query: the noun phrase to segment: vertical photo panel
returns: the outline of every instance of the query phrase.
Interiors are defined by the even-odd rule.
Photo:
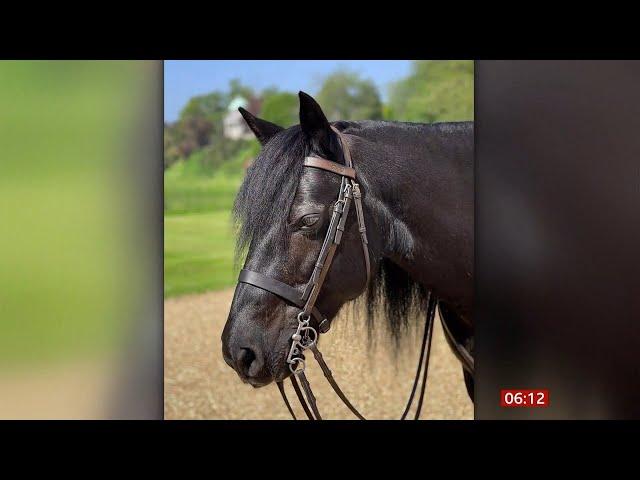
[[[164,176],[165,417],[169,419],[398,419],[473,419],[473,168],[474,66],[472,61],[396,61],[165,61]]]

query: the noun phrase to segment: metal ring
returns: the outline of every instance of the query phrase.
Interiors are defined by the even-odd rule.
[[[303,311],[302,311],[298,314],[297,318],[300,323],[306,324],[309,322],[310,318],[310,314],[306,313]],[[306,319],[304,319],[304,316],[306,315]]]
[[[310,327],[307,326],[300,329],[301,333],[306,331],[306,333],[308,333],[312,332],[313,336],[311,342],[308,343],[304,342],[304,336],[299,342],[302,347],[306,349],[312,347],[316,342],[318,337],[318,333],[317,332],[314,328]]]
[[[306,365],[304,360],[298,357],[296,357],[290,362],[289,363],[289,368],[292,373],[295,374],[299,372],[304,372]],[[296,368],[297,365],[302,365],[302,368]]]

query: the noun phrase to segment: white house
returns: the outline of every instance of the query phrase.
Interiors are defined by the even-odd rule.
[[[254,136],[238,110],[239,106],[251,111],[248,100],[241,96],[236,96],[230,103],[228,107],[228,111],[223,120],[223,131],[224,137],[234,140],[247,139],[252,139]]]

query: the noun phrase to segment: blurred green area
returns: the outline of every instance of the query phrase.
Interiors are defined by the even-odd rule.
[[[132,132],[148,68],[143,62],[35,61],[0,61],[0,144],[3,150],[0,165],[0,370],[11,369],[17,365],[42,364],[63,358],[102,354],[114,348],[123,333],[129,295],[136,293],[126,290],[121,280],[124,272],[129,275],[130,252],[121,216],[122,206],[127,200],[122,166],[131,155]]]
[[[259,144],[255,140],[227,138],[224,133],[224,120],[231,110],[230,106],[239,96],[247,100],[246,108],[254,114],[285,127],[297,124],[298,101],[296,92],[284,92],[272,87],[258,93],[234,80],[225,92],[218,91],[194,97],[186,105],[175,123],[165,125],[165,171],[164,178],[165,194],[164,253],[165,297],[228,287],[235,284],[237,273],[233,265],[234,239],[231,221],[231,208],[246,167],[259,151]],[[328,76],[314,95],[330,120],[349,120],[380,119],[419,122],[473,120],[473,61],[415,61],[409,76],[389,86],[389,100],[384,104],[374,82],[348,70],[341,69]]]
[[[238,188],[242,180],[245,165],[259,152],[259,145],[257,141],[238,142],[242,146],[225,161],[221,160],[215,167],[207,163],[202,150],[197,151],[187,160],[177,162],[169,169],[165,171],[164,180],[165,197],[164,202],[164,215],[171,215],[220,211],[230,211]]]
[[[172,247],[165,249],[165,259],[164,264],[165,280],[164,284],[165,296],[170,296],[218,289],[235,283],[237,273],[233,266],[234,247],[233,232],[230,226],[229,211],[216,211],[211,213],[196,213],[177,215],[169,215],[165,217],[165,243]]]
[[[435,122],[473,120],[474,65],[473,61],[418,61],[413,64],[411,73],[407,78],[395,83],[391,86],[389,102],[385,114],[385,118],[413,122]]]
[[[164,186],[165,190],[164,247],[164,297],[222,288],[233,284],[237,273],[234,269],[234,237],[232,229],[231,212],[234,199],[241,182],[244,166],[257,152],[259,146],[256,141],[250,141],[230,159],[211,172],[204,168],[197,153],[185,161],[179,161],[165,172]]]

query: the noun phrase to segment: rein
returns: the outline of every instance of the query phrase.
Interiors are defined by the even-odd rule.
[[[322,418],[317,406],[317,402],[305,373],[306,364],[303,355],[304,350],[311,350],[329,384],[337,395],[353,414],[361,420],[366,420],[349,400],[339,386],[317,346],[319,334],[326,333],[330,327],[330,322],[315,306],[319,294],[333,260],[336,251],[341,242],[352,203],[354,203],[362,247],[366,274],[364,289],[368,287],[371,276],[370,260],[360,187],[356,180],[356,174],[348,146],[342,133],[331,125],[341,142],[345,165],[319,157],[309,156],[304,159],[304,166],[324,170],[341,176],[341,183],[337,200],[334,205],[331,220],[313,271],[302,293],[297,289],[277,280],[254,271],[242,269],[237,282],[248,284],[264,290],[301,309],[297,317],[298,323],[286,360],[292,374],[290,377],[293,388],[309,420],[321,420]],[[417,371],[409,398],[401,419],[405,419],[412,405],[420,376],[422,371],[422,384],[414,420],[419,418],[425,392],[435,309],[437,301],[430,292],[428,299],[427,315]],[[295,420],[296,417],[286,395],[283,382],[276,382],[286,407]],[[310,325],[312,317],[316,328]]]

